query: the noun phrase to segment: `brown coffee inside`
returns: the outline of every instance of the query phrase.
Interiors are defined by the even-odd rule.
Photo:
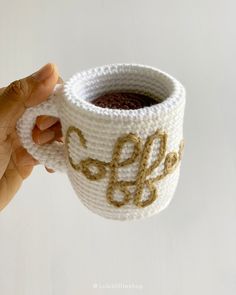
[[[137,109],[153,105],[158,103],[160,102],[146,95],[136,93],[118,92],[113,92],[115,93],[110,93],[104,94],[90,101],[91,103],[95,105],[103,108],[120,109]]]

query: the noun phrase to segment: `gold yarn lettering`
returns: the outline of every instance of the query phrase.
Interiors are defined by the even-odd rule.
[[[110,171],[108,185],[106,193],[106,200],[112,205],[119,208],[133,200],[133,204],[138,207],[143,208],[153,203],[158,198],[158,194],[155,185],[156,182],[161,180],[176,169],[182,157],[184,145],[183,139],[180,143],[178,152],[169,152],[166,156],[167,142],[167,133],[156,130],[152,135],[148,136],[142,150],[141,140],[138,136],[132,133],[127,134],[118,138],[114,146],[112,154],[112,158],[110,162],[106,162],[91,158],[87,158],[76,164],[71,157],[69,152],[70,136],[74,131],[79,138],[81,145],[87,149],[86,140],[81,130],[71,125],[67,130],[65,139],[66,149],[68,153],[68,158],[72,168],[84,174],[86,178],[92,181],[96,181],[105,177],[108,169]],[[139,157],[139,165],[137,174],[135,180],[118,180],[118,172],[120,167],[124,167],[134,163]],[[133,148],[132,155],[128,158],[121,161],[121,153],[126,143],[133,143]],[[152,147],[155,140],[159,140],[159,147],[154,161],[148,166],[148,162]],[[151,174],[163,162],[164,169],[158,176],[152,178],[148,178]],[[148,189],[149,193],[148,198],[142,201],[142,197],[145,187]],[[123,196],[121,200],[116,200],[114,197],[116,191],[121,192]],[[128,186],[135,186],[133,198]],[[95,167],[96,172],[91,171],[90,167]]]
[[[139,154],[141,150],[141,144],[140,139],[135,135],[131,133],[121,137],[117,140],[115,145],[113,151],[112,159],[110,163],[110,174],[106,197],[109,203],[117,207],[120,207],[128,203],[131,198],[131,194],[127,187],[127,186],[131,184],[129,181],[119,181],[117,178],[119,168],[129,165],[134,163]],[[130,142],[134,144],[134,148],[131,157],[124,160],[124,161],[120,162],[120,158],[123,146],[126,142]],[[116,189],[122,192],[124,197],[121,201],[114,200],[114,193]]]

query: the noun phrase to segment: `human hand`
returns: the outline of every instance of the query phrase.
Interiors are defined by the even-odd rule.
[[[27,178],[31,173],[34,167],[39,162],[35,159],[24,149],[16,132],[16,124],[18,120],[23,114],[26,108],[36,105],[47,99],[48,96],[52,93],[54,86],[62,81],[58,74],[57,67],[53,64],[47,64],[37,72],[23,79],[12,82],[9,86],[0,89],[0,210],[6,206],[14,196],[22,184],[23,180]],[[32,139],[38,144],[43,144],[51,142],[55,140],[62,141],[61,125],[58,118],[46,116],[39,116],[32,132]],[[50,169],[46,168],[50,172],[54,172]]]

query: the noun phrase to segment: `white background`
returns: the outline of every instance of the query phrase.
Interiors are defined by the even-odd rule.
[[[11,81],[27,75],[49,61],[57,63],[62,77],[66,80],[77,71],[113,62],[135,62],[157,67],[173,75],[183,83],[187,90],[187,103],[184,130],[186,145],[179,185],[174,198],[169,207],[159,215],[143,221],[129,222],[109,221],[93,214],[84,207],[74,193],[65,175],[57,173],[51,175],[42,167],[37,167],[10,204],[0,213],[0,295],[53,295],[106,294],[212,295],[236,295],[236,190],[235,186],[236,166],[236,139],[235,124],[236,92],[235,88],[236,72],[235,68],[236,34],[235,1],[222,0],[140,1],[136,0],[32,1],[1,1],[0,30],[0,82],[3,87]],[[104,285],[112,286],[112,284],[133,284],[143,289],[123,289],[118,287],[112,290],[106,289]]]

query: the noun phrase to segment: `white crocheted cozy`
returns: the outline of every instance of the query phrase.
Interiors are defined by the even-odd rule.
[[[48,167],[67,174],[76,193],[84,205],[92,211],[106,218],[121,220],[128,220],[144,218],[159,212],[168,205],[175,191],[179,177],[179,172],[182,155],[183,143],[183,122],[185,102],[185,91],[183,86],[173,77],[153,67],[134,64],[111,64],[84,71],[76,74],[63,85],[57,85],[53,94],[44,102],[37,106],[28,108],[18,122],[17,131],[23,145],[32,156]],[[131,110],[125,110],[104,108],[93,105],[89,101],[105,93],[122,91],[139,93],[148,95],[156,99],[159,103],[143,108]],[[31,133],[38,115],[47,115],[60,117],[64,139],[64,143],[55,142],[41,146],[34,144]]]

